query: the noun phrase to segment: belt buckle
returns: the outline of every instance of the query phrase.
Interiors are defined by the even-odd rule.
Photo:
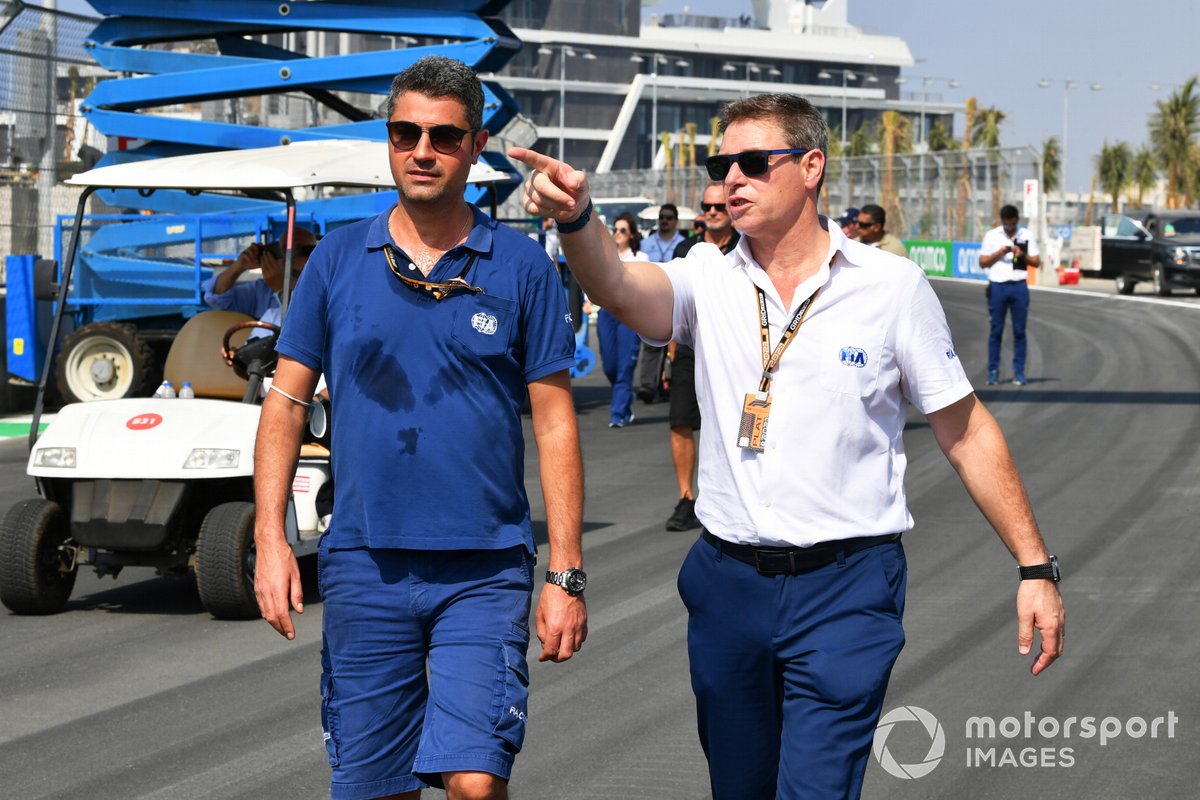
[[[764,553],[773,559],[777,559],[786,553],[781,551],[771,552],[758,549],[754,551],[755,561],[754,565],[759,574],[765,575],[788,574],[796,574],[795,551],[786,551],[787,561],[787,568],[777,568],[766,565],[763,560]]]

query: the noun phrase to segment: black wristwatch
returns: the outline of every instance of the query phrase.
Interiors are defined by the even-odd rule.
[[[1020,578],[1021,580],[1042,579],[1048,579],[1056,583],[1060,582],[1061,578],[1057,558],[1055,555],[1051,555],[1048,563],[1030,566],[1018,567]]]
[[[559,586],[572,596],[577,596],[583,593],[586,587],[587,581],[586,573],[581,568],[573,568],[560,572],[547,571],[545,579],[547,583]]]

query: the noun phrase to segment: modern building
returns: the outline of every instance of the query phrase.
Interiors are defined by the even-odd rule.
[[[723,102],[752,93],[787,91],[803,95],[824,111],[835,136],[851,134],[889,109],[910,117],[918,150],[935,118],[950,131],[958,104],[949,104],[928,88],[945,79],[911,78],[918,91],[907,93],[901,71],[916,63],[906,43],[898,37],[869,33],[848,23],[848,0],[753,0],[750,13],[737,18],[648,13],[640,0],[512,0],[499,15],[526,45],[495,78],[518,100],[524,114],[536,124],[539,138],[534,147],[542,152],[565,155],[572,164],[596,171],[653,167],[663,163],[662,132],[679,133],[691,122],[702,158],[716,112]]]

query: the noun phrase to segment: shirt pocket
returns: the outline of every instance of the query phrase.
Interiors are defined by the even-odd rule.
[[[867,397],[877,389],[884,351],[885,330],[868,326],[847,325],[839,328],[823,337],[820,347],[819,360],[819,383],[822,388],[831,392],[859,397]]]
[[[516,302],[510,299],[480,294],[460,297],[456,308],[452,334],[456,340],[474,354],[483,357],[501,356],[509,351],[518,311]]]

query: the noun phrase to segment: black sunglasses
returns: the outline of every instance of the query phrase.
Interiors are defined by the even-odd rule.
[[[672,215],[659,215],[658,220],[661,221],[676,221],[677,217]]]
[[[393,121],[386,124],[390,145],[400,151],[411,151],[417,147],[423,132],[428,133],[431,146],[439,153],[447,155],[452,154],[459,150],[466,135],[475,133],[478,129],[461,129],[453,125],[446,124],[431,126],[423,126],[407,121]]]
[[[703,212],[707,214],[710,210],[714,210],[720,213],[727,213],[727,208],[725,203],[712,203],[702,202],[700,205]]]
[[[613,233],[622,233],[627,235],[630,234],[630,230],[626,227],[621,227],[613,226]]]
[[[715,181],[721,181],[725,179],[735,161],[745,176],[756,176],[765,173],[770,166],[769,159],[770,155],[786,154],[797,155],[809,152],[809,149],[776,149],[772,150],[752,150],[730,155],[719,155],[709,156],[706,161],[706,169],[711,179]]]
[[[870,220],[864,220],[860,219],[855,221],[859,228],[867,228],[874,227],[880,223]]]
[[[265,245],[265,250],[278,260],[282,260],[284,256],[284,248],[282,242],[276,240]],[[294,256],[307,257],[312,253],[317,244],[302,244],[293,246],[293,252]]]

